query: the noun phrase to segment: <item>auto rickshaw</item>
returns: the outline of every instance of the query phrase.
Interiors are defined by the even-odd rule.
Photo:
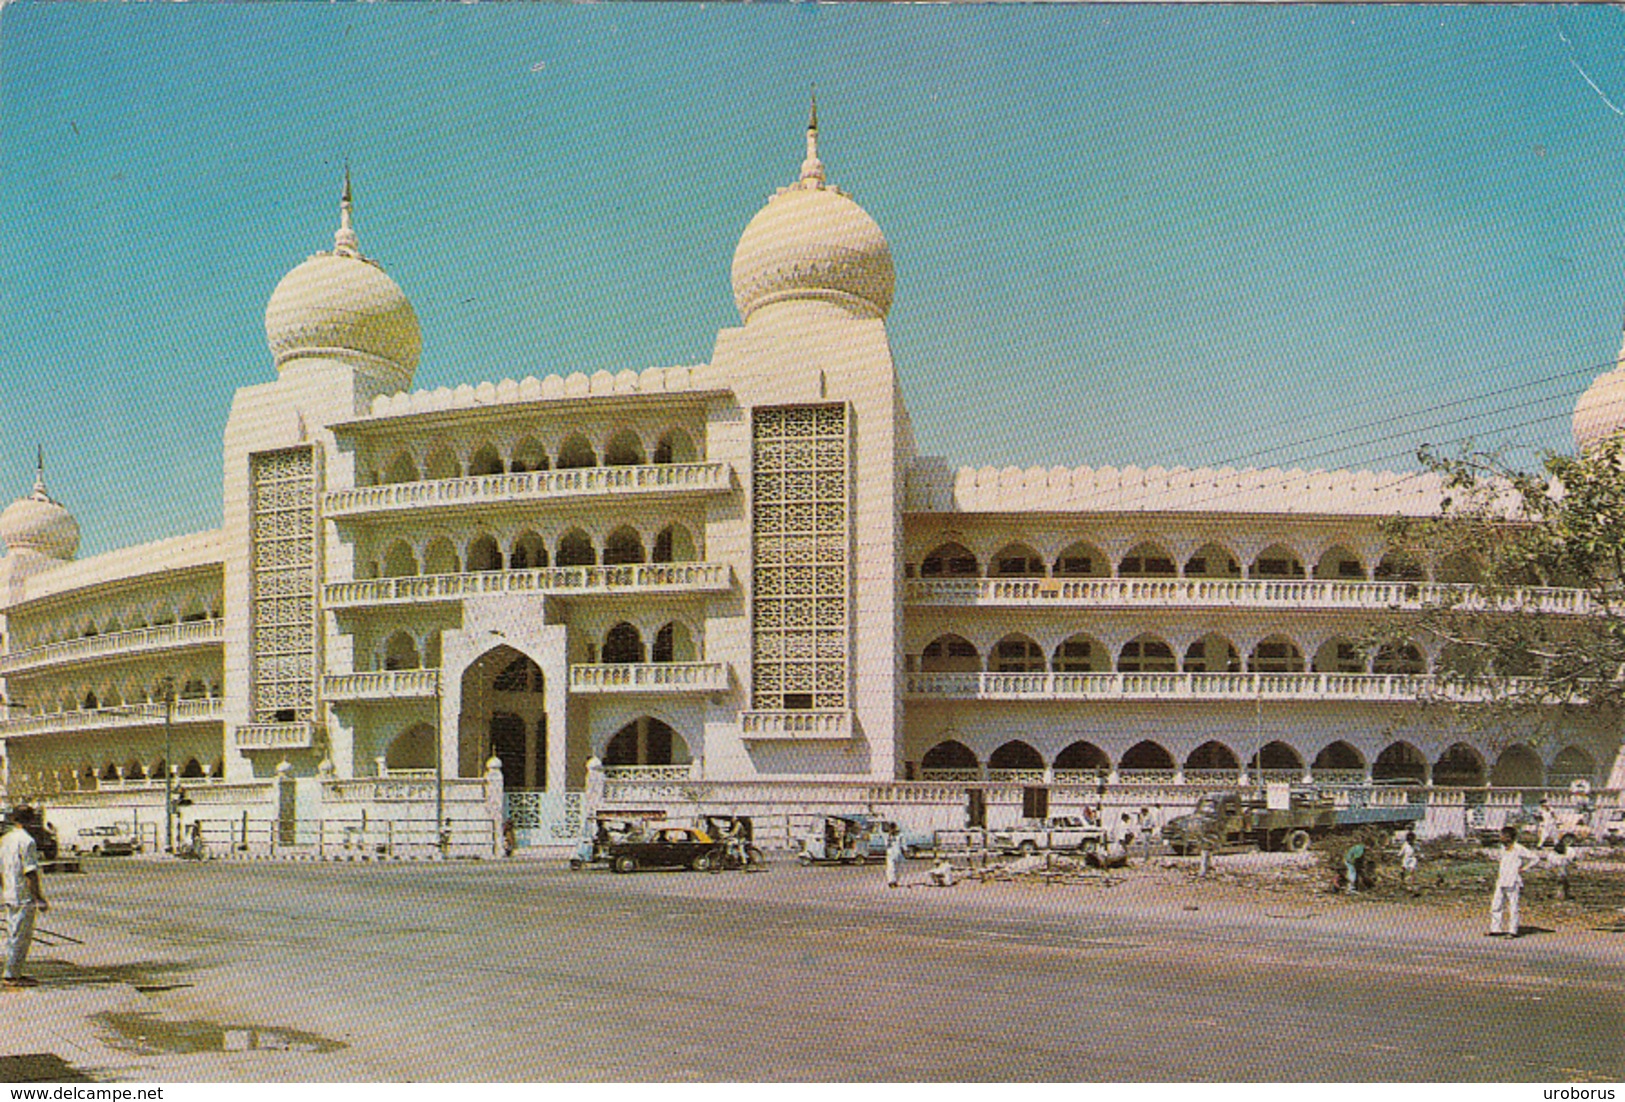
[[[850,816],[826,815],[802,840],[802,849],[797,858],[804,865],[819,863],[837,863],[864,864],[869,858],[870,825],[867,816]]]

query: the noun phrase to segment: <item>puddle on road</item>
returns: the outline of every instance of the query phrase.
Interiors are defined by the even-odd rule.
[[[303,1031],[276,1027],[220,1023],[197,1020],[176,1021],[164,1020],[149,1012],[137,1013],[99,1013],[91,1019],[108,1034],[107,1043],[114,1048],[143,1055],[179,1054],[260,1050],[305,1053],[328,1053],[347,1047],[344,1043]]]

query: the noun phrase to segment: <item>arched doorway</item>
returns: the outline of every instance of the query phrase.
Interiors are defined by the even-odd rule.
[[[605,746],[602,759],[605,767],[650,765],[682,765],[691,763],[690,751],[685,741],[672,727],[660,720],[649,716],[642,716],[616,731]]]
[[[468,667],[462,677],[462,696],[458,727],[460,737],[458,775],[471,778],[483,774],[484,762],[492,755],[500,759],[504,785],[508,790],[539,790],[547,787],[547,732],[545,679],[536,663],[514,648],[503,644],[485,653]]]

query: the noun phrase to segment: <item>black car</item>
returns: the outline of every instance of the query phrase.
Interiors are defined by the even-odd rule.
[[[611,869],[618,873],[628,873],[644,868],[689,868],[699,871],[708,870],[719,856],[719,844],[703,831],[692,827],[660,827],[644,831],[635,831],[607,847]]]

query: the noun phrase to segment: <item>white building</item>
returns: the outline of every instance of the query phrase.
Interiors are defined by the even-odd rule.
[[[1619,749],[1618,732],[1576,729],[1526,744],[1517,735],[1455,732],[1416,701],[1440,655],[1426,644],[1366,654],[1360,644],[1374,618],[1403,617],[1471,564],[1398,562],[1382,545],[1382,518],[1436,512],[1438,483],[1418,474],[1138,468],[957,469],[916,452],[885,329],[895,281],[888,243],[868,213],[826,179],[813,118],[801,171],[746,226],[731,267],[741,325],[720,331],[709,363],[411,391],[420,352],[419,324],[405,293],[359,245],[347,179],[334,246],[296,266],[271,293],[265,321],[275,374],[237,393],[224,433],[224,527],[77,561],[78,527],[43,482],[0,515],[0,673],[10,705],[0,729],[8,791],[87,818],[161,806],[165,768],[191,793],[191,816],[298,822],[422,806],[437,759],[457,801],[489,800],[488,760],[521,827],[560,827],[594,757],[605,762],[615,800],[771,806],[914,804],[914,818],[1004,817],[1086,799],[1178,802],[1206,785],[1280,779],[1346,786],[1407,779],[1444,807],[1520,800],[1526,789],[1603,783]],[[1582,442],[1613,429],[1604,395],[1575,414]],[[1542,600],[1581,612],[1581,594],[1549,589]]]

